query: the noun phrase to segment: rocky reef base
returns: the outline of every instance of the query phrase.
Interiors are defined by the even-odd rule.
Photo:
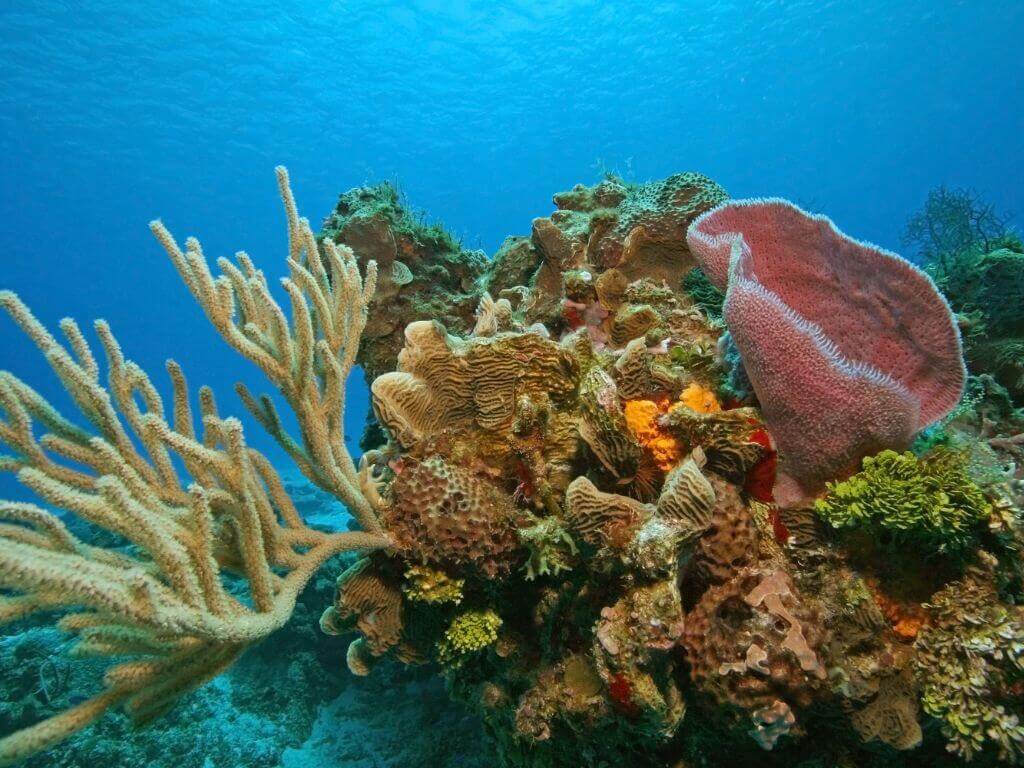
[[[166,715],[140,730],[123,714],[112,715],[64,743],[23,763],[26,768],[78,768],[101,765],[111,768],[207,768],[211,766],[245,766],[253,768],[307,768],[331,765],[359,768],[449,767],[482,768],[494,764],[493,752],[477,717],[449,698],[441,679],[429,669],[384,663],[373,678],[354,678],[343,666],[344,643],[319,631],[317,621],[323,605],[331,600],[336,578],[353,560],[333,562],[306,588],[288,625],[242,658],[228,673],[188,697]],[[98,686],[104,664],[70,660],[59,655],[66,638],[41,619],[11,627],[0,642],[0,732],[7,733],[77,704]],[[285,478],[289,491],[307,519],[345,520],[344,508],[296,474]]]

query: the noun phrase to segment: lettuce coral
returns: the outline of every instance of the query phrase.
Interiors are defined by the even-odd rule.
[[[994,751],[1000,760],[1015,765],[1024,762],[1024,726],[1019,689],[1024,676],[1024,613],[1020,607],[1001,603],[988,581],[975,575],[953,584],[933,597],[930,605],[934,624],[922,631],[916,643],[919,653],[915,664],[922,683],[922,704],[926,713],[939,720],[950,750],[969,761],[983,751]]]
[[[910,452],[900,453],[888,450],[864,459],[862,471],[843,481],[829,484],[827,496],[815,502],[816,511],[835,529],[867,529],[884,543],[896,547],[906,544],[916,545],[928,552],[951,553],[961,552],[976,540],[979,527],[989,516],[991,507],[983,492],[968,476],[963,458],[948,450],[937,449],[920,459]]]

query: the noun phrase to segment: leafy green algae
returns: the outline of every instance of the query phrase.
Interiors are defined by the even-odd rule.
[[[968,476],[963,458],[953,450],[937,449],[922,459],[909,452],[901,453],[889,450],[864,459],[862,471],[843,481],[830,483],[827,495],[815,503],[815,509],[824,520],[836,529],[867,529],[882,541],[895,547],[905,544],[916,546],[926,552],[951,553],[963,551],[975,541],[978,525],[988,517],[991,507],[983,492]]]

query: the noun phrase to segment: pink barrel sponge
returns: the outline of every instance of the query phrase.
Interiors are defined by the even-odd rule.
[[[798,503],[819,492],[828,481],[857,470],[861,458],[885,448],[904,448],[918,431],[946,415],[960,399],[966,374],[958,329],[952,311],[928,275],[898,255],[843,235],[826,216],[811,215],[782,198],[729,201],[694,219],[686,235],[689,248],[711,281],[726,292],[724,315],[779,451],[779,478],[775,490],[776,500],[783,505]]]

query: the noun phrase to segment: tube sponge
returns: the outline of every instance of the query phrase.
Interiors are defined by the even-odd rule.
[[[726,202],[697,218],[688,231],[687,242],[711,281],[727,293],[723,312],[780,453],[780,478],[775,497],[784,505],[797,503],[821,490],[826,482],[856,469],[862,457],[886,448],[905,448],[916,432],[946,415],[958,402],[966,376],[959,333],[949,306],[926,274],[900,256],[845,236],[827,217],[812,215],[783,199],[757,199]]]

